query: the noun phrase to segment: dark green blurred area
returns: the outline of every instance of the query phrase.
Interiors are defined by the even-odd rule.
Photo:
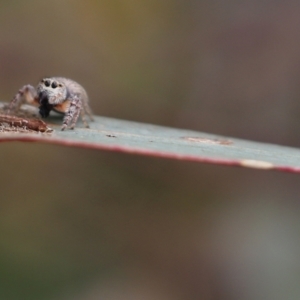
[[[7,143],[1,145],[0,240],[0,299],[77,299],[185,299],[240,299],[300,299],[300,264],[299,177],[295,175],[216,166],[38,144]],[[78,81],[88,90],[94,112],[100,115],[183,128],[299,147],[300,51],[300,3],[293,1],[159,1],[155,0],[135,1],[14,0],[0,2],[0,73],[1,99],[9,101],[23,84],[35,84],[43,76],[66,76]]]

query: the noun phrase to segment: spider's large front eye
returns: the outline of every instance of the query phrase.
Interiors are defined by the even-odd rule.
[[[49,80],[45,80],[44,83],[46,87],[49,87],[50,85],[50,81]]]
[[[58,85],[56,84],[58,83],[54,81],[51,86],[54,90]]]

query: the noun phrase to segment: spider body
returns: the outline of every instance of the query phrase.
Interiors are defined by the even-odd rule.
[[[93,120],[92,113],[89,104],[88,96],[84,88],[79,84],[73,80],[62,77],[50,77],[48,78],[43,78],[35,88],[30,85],[26,85],[21,88],[8,105],[9,112],[17,113],[23,102],[33,105],[38,106],[40,115],[44,118],[48,117],[51,110],[64,114],[63,124],[61,128],[63,130],[69,127],[73,130],[80,115],[85,127],[89,127],[84,114],[88,114],[91,120]]]

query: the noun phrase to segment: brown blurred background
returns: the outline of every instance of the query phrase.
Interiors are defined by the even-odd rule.
[[[300,232],[299,175],[224,167],[38,144],[7,143],[1,145],[0,236],[0,299],[56,299],[60,300],[131,299],[225,300],[272,299],[300,299]],[[300,33],[300,4],[295,1],[270,1],[130,0],[88,1],[66,0],[43,1],[39,0],[0,1],[0,91],[2,100],[8,101],[24,83],[36,84],[42,76],[66,76],[78,81],[88,90],[94,112],[99,115],[196,130],[247,139],[300,147]]]

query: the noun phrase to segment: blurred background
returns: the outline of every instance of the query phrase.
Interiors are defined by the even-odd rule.
[[[0,299],[56,299],[60,300],[133,299],[222,300],[223,299],[300,299],[300,232],[299,175],[218,166],[40,144],[20,143],[3,143],[0,148],[2,160],[0,176]],[[0,5],[0,92],[2,101],[9,101],[21,86],[28,83],[35,85],[43,76],[65,76],[76,80],[87,89],[94,112],[98,115],[195,130],[253,140],[300,147],[300,84],[300,1],[272,1],[130,0],[88,1],[68,0],[41,1],[1,0]]]

